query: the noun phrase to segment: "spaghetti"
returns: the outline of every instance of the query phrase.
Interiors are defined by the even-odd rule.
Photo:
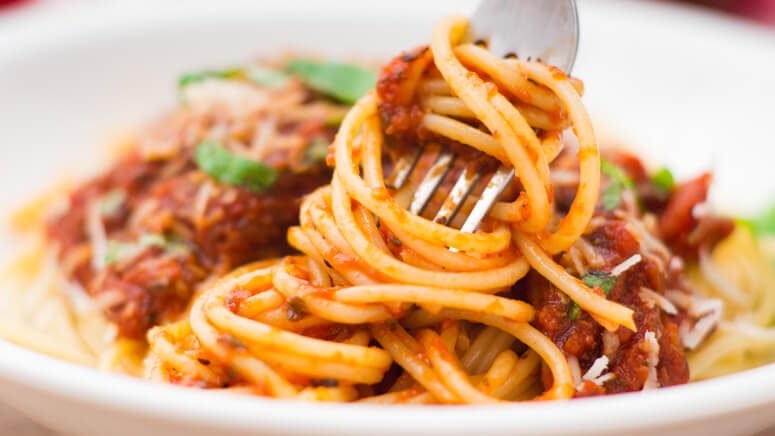
[[[503,368],[516,366],[519,358],[507,347],[494,356],[478,350],[468,366],[485,366],[488,391],[500,393],[500,398],[480,391],[455,355],[464,324],[481,324],[504,332],[527,347],[523,360],[537,353],[551,373],[552,385],[539,399],[571,398],[575,384],[566,358],[552,341],[530,325],[536,313],[527,302],[497,295],[517,283],[532,267],[612,332],[620,326],[636,331],[632,310],[605,298],[555,263],[550,254],[569,249],[585,230],[593,214],[599,188],[599,157],[592,127],[572,81],[555,68],[536,63],[497,59],[481,47],[459,44],[467,22],[452,16],[435,27],[430,50],[423,50],[413,59],[412,74],[393,91],[410,102],[423,86],[448,95],[427,94],[422,97],[428,110],[419,123],[437,135],[460,142],[516,168],[524,192],[513,202],[499,204],[481,231],[469,234],[409,213],[386,188],[381,166],[385,138],[378,111],[380,96],[372,92],[357,102],[345,118],[334,143],[335,173],[331,184],[304,198],[299,226],[289,230],[288,239],[305,257],[287,257],[273,267],[249,268],[218,283],[196,301],[184,328],[193,338],[176,341],[164,327],[151,331],[150,377],[165,379],[211,373],[200,362],[225,362],[236,371],[229,383],[244,379],[270,396],[307,396],[317,380],[330,380],[337,387],[315,388],[317,397],[341,398],[348,386],[379,383],[395,361],[413,381],[403,390],[410,399],[422,395],[426,402],[476,403],[497,401],[520,392],[533,391],[534,378]],[[567,216],[560,220],[555,232],[547,232],[552,216],[548,160],[557,156],[556,136],[570,124],[579,137],[580,184]],[[538,101],[529,111],[534,119],[560,119],[539,137],[522,112],[500,91],[499,83],[514,83],[520,77],[524,87],[508,91],[520,97],[522,106]],[[482,122],[485,131],[453,118],[453,114]],[[170,353],[170,342],[198,344]],[[408,316],[426,319],[407,328],[401,321]],[[489,72],[495,83],[486,81],[472,71]],[[222,377],[206,376],[205,382],[223,383]],[[429,83],[432,69],[444,79]],[[385,240],[402,248],[395,254]],[[473,341],[472,347],[486,347],[489,343]],[[300,320],[289,321],[302,307]],[[372,337],[381,347],[368,345]]]

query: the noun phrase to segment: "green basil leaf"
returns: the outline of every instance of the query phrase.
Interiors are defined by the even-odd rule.
[[[620,206],[622,192],[627,189],[634,190],[634,184],[632,180],[621,168],[606,160],[601,158],[600,161],[600,168],[602,173],[610,178],[610,182],[603,192],[602,197],[603,206],[606,211],[612,211]]]
[[[602,203],[605,210],[610,212],[618,208],[621,202],[622,188],[620,184],[612,182],[603,190],[602,195]]]
[[[262,66],[252,66],[247,68],[244,72],[245,77],[257,85],[272,88],[278,88],[284,86],[290,78],[287,74]]]
[[[617,277],[605,271],[589,270],[581,279],[589,288],[599,287],[603,290],[606,296],[608,295],[611,290],[615,285],[617,281]]]
[[[297,76],[303,80],[306,85],[313,89],[343,102],[353,104],[375,86],[377,75],[374,71],[355,65],[332,62],[323,62],[295,59],[287,63],[287,72]]]
[[[577,303],[573,302],[572,303],[569,313],[569,317],[571,321],[575,321],[578,317],[580,314],[581,310]]]
[[[669,193],[674,189],[675,185],[674,177],[673,176],[669,169],[663,167],[652,176],[652,182],[658,189],[664,193]]]
[[[225,79],[242,76],[242,69],[238,68],[229,68],[229,69],[210,71],[202,71],[183,74],[178,81],[178,87],[182,88],[192,83],[202,81],[208,78],[218,78]]]
[[[618,166],[610,162],[605,159],[601,158],[600,161],[600,166],[601,172],[610,178],[615,182],[619,184],[628,189],[634,189],[634,184],[631,178],[627,175],[625,171]]]
[[[263,191],[274,183],[278,175],[277,170],[273,167],[238,156],[230,152],[218,143],[208,141],[199,144],[196,148],[194,158],[199,168],[220,182],[243,187],[256,191]]]

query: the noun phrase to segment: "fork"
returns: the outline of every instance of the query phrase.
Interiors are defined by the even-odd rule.
[[[486,40],[490,51],[499,56],[519,56],[527,60],[539,60],[556,66],[569,74],[575,61],[578,45],[579,25],[575,0],[482,0],[469,22],[467,40]],[[491,177],[481,195],[461,227],[459,231],[471,233],[475,230],[516,176],[514,169],[501,165]],[[435,160],[428,170],[414,193],[408,210],[415,215],[421,215],[457,158],[453,152],[445,148],[440,148]],[[484,177],[475,162],[471,162],[464,168],[447,197],[433,219],[435,223],[448,224],[453,220],[477,183]],[[396,160],[393,173],[387,182],[388,186],[397,190],[403,187],[423,154],[430,151],[425,148],[399,156]]]

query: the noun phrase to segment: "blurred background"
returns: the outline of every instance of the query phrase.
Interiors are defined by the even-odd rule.
[[[642,0],[645,1],[656,1],[672,3],[683,3],[709,9],[713,9],[723,13],[737,16],[775,28],[775,0]],[[7,11],[29,7],[40,7],[47,3],[69,1],[76,1],[74,0],[0,0],[0,13]]]
[[[656,1],[672,3],[683,3],[709,9],[713,9],[723,13],[737,16],[775,28],[775,0],[642,0],[645,1]],[[57,2],[76,1],[74,0],[0,0],[0,13],[7,11],[29,7],[38,7],[43,6],[47,3]],[[92,0],[78,0],[81,1],[94,1]]]
[[[698,5],[704,7],[716,9],[725,13],[733,14],[766,24],[770,26],[775,26],[775,1],[771,0],[682,0],[678,2]],[[675,0],[670,1],[676,2]]]

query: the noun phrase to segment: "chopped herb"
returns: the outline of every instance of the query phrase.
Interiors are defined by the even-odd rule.
[[[278,176],[277,170],[270,166],[235,155],[216,142],[203,142],[197,146],[194,158],[199,168],[220,182],[244,187],[256,191],[262,191],[272,185]]]
[[[209,78],[218,78],[225,79],[239,77],[243,73],[242,69],[236,68],[230,68],[230,69],[211,71],[203,71],[183,74],[178,81],[178,87],[183,88],[189,84],[202,81]]]
[[[622,169],[608,161],[601,158],[600,163],[601,172],[611,179],[608,185],[602,192],[602,200],[603,206],[606,211],[612,211],[616,209],[620,206],[622,193],[625,189],[634,190],[634,184],[628,175]]]
[[[659,197],[666,199],[674,189],[675,185],[674,177],[668,168],[662,168],[653,175],[651,179],[652,183],[654,186]]]
[[[329,142],[321,138],[316,138],[309,144],[305,151],[305,158],[309,163],[325,162],[329,152]]]
[[[202,358],[198,358],[199,363],[206,366],[211,364],[211,361],[207,359]]]
[[[244,75],[255,84],[261,86],[272,88],[278,88],[284,86],[290,78],[287,74],[262,66],[251,66],[244,71]]]
[[[178,82],[179,88],[183,88],[190,84],[202,81],[209,78],[226,79],[233,79],[235,78],[249,81],[256,85],[271,88],[277,88],[285,85],[290,78],[288,74],[263,66],[257,65],[253,65],[242,68],[231,68],[223,70],[195,72],[182,75]]]
[[[586,285],[592,288],[599,287],[603,290],[606,296],[616,284],[618,278],[608,272],[595,270],[589,270],[581,279]]]
[[[297,297],[292,297],[287,300],[287,305],[286,316],[289,321],[298,321],[302,319],[305,315],[306,311],[306,304],[301,298]]]
[[[634,189],[634,184],[631,178],[618,166],[612,163],[605,159],[601,159],[600,165],[602,173],[606,175],[616,182],[620,184],[629,189]]]
[[[575,321],[578,317],[580,314],[581,310],[577,303],[573,302],[572,301],[571,307],[569,311],[569,317],[571,321]]]
[[[602,202],[603,206],[606,211],[612,211],[618,208],[621,202],[622,189],[620,185],[616,183],[611,183],[603,190],[602,195]]]
[[[673,190],[675,186],[675,183],[673,175],[669,169],[663,167],[652,176],[652,181],[656,187],[664,191],[668,192]]]
[[[287,63],[287,72],[297,76],[303,80],[306,85],[315,90],[346,103],[354,103],[367,92],[374,87],[377,77],[376,72],[355,65],[332,62],[323,62],[295,59]]]
[[[606,296],[607,296],[616,283],[617,282],[617,278],[608,272],[595,270],[591,270],[580,279],[587,285],[592,288],[597,287],[601,288]],[[569,317],[571,321],[575,321],[581,313],[581,308],[576,302],[572,301],[569,313]]]
[[[126,195],[124,191],[119,189],[114,190],[110,191],[104,195],[102,197],[99,205],[102,216],[110,216],[116,213],[126,200]]]

